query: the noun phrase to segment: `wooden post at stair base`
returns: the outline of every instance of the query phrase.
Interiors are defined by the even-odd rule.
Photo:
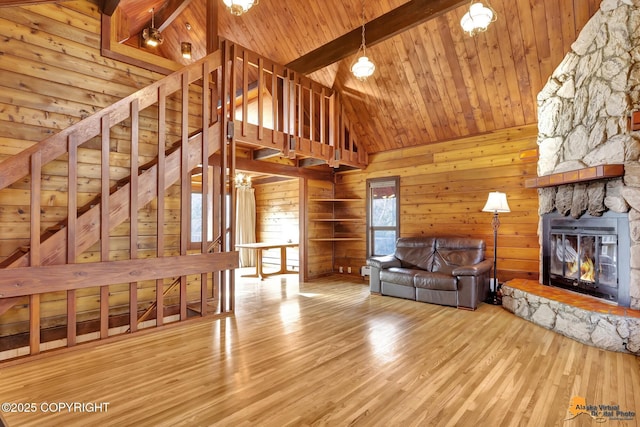
[[[203,77],[202,81],[203,87],[202,91],[203,95],[201,108],[202,112],[202,142],[201,146],[202,164],[202,183],[201,192],[202,196],[201,213],[201,221],[202,227],[201,232],[201,253],[206,254],[208,251],[208,242],[209,228],[208,224],[209,206],[209,169],[208,165],[209,151],[209,128],[210,124],[209,97],[211,96],[210,85],[210,71],[208,63],[203,63]],[[208,273],[205,272],[201,274],[200,311],[201,316],[207,315],[207,307],[208,293],[207,291]]]
[[[180,174],[181,192],[181,209],[180,256],[187,256],[189,229],[189,220],[191,197],[191,183],[189,167],[188,139],[189,135],[188,127],[189,121],[188,113],[189,101],[189,94],[188,73],[182,74],[182,92],[181,141],[181,170]],[[186,276],[182,276],[180,280],[180,320],[187,320],[187,280]]]
[[[30,266],[40,266],[40,221],[41,201],[40,203],[42,165],[41,152],[38,151],[31,155],[31,187],[30,202],[31,206],[30,221]],[[34,355],[40,352],[40,294],[30,295],[29,308],[29,319],[30,354]]]
[[[109,116],[107,115],[101,118],[101,191],[100,214],[100,259],[105,262],[109,260],[110,238],[109,239],[110,223],[110,127],[111,125]],[[108,287],[101,287],[100,292],[100,308],[101,326],[103,321],[103,312],[105,312],[103,305],[103,301],[108,301]],[[108,331],[100,328],[101,338],[106,338]],[[107,321],[103,323],[108,323],[108,303],[106,309]]]
[[[156,254],[158,258],[164,257],[165,235],[164,229],[165,215],[164,207],[165,203],[165,185],[166,163],[165,153],[166,135],[166,91],[165,86],[160,86],[158,94],[158,151],[157,174],[157,231]],[[164,279],[156,279],[156,287],[157,305],[163,304],[164,286]]]
[[[68,199],[67,204],[67,264],[71,264],[76,262],[77,234],[77,187],[78,183],[77,176],[77,171],[78,149],[75,134],[71,134],[68,140],[68,188],[67,195]],[[67,290],[67,346],[70,347],[76,344],[76,290]]]
[[[130,237],[129,241],[130,247],[130,259],[136,259],[138,250],[137,246],[139,230],[138,229],[138,211],[139,205],[138,201],[139,189],[139,162],[138,158],[139,152],[139,128],[140,124],[139,115],[139,103],[136,98],[131,105],[131,136],[130,159],[130,198],[129,203],[130,213]],[[137,280],[129,283],[129,302],[130,322],[136,317],[135,323],[137,323]],[[108,328],[108,313],[107,315],[107,330]]]

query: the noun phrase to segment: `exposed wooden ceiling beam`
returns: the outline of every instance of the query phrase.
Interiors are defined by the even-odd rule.
[[[261,174],[285,176],[303,178],[314,179],[326,181],[333,181],[334,177],[334,170],[327,167],[325,170],[302,168],[295,166],[250,159],[238,157],[236,160],[236,169],[245,171],[261,173]],[[209,165],[221,165],[221,159],[219,154],[215,154],[209,157]]]
[[[328,163],[326,161],[322,159],[309,158],[299,159],[298,166],[301,167],[308,167],[320,165]]]
[[[167,5],[160,10],[155,18],[158,30],[161,32],[165,30],[188,6],[192,0],[170,0]]]
[[[252,156],[253,160],[262,160],[274,157],[283,155],[283,153],[279,150],[268,148],[262,148],[260,149],[256,149],[252,151]]]
[[[118,6],[120,2],[120,0],[101,0],[100,3],[100,7],[101,13],[102,13],[108,16],[112,16]]]
[[[468,0],[412,0],[371,21],[365,25],[366,39],[366,45],[370,46],[388,39],[398,34],[469,2]],[[361,42],[362,28],[358,27],[350,32],[310,52],[286,65],[286,67],[302,74],[309,74],[347,57],[357,52]]]

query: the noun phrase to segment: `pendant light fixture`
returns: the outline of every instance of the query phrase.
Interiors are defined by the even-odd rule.
[[[362,41],[359,49],[356,55],[358,58],[356,62],[352,65],[351,70],[354,76],[360,81],[364,81],[374,73],[375,69],[375,65],[366,55],[365,32],[365,24],[366,20],[365,17],[364,0],[362,0]],[[360,56],[360,51],[362,53]]]
[[[495,11],[490,5],[487,0],[487,6],[483,6],[482,2],[471,1],[468,12],[464,14],[460,22],[463,29],[466,32],[471,36],[475,36],[478,32],[485,32],[490,23],[494,22],[497,18]]]
[[[154,10],[153,8],[148,11],[152,14],[151,21],[151,26],[143,29],[142,36],[143,42],[145,46],[152,47],[156,47],[163,43],[163,39],[162,35],[159,30],[155,28],[154,17]]]
[[[223,0],[224,3],[229,10],[231,14],[235,16],[239,16],[246,12],[253,6],[258,4],[259,0]]]

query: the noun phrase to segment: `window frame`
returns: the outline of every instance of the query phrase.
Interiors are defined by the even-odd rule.
[[[208,173],[209,178],[208,193],[206,198],[202,193],[202,183],[191,181],[189,197],[188,236],[188,250],[198,250],[201,248],[202,244],[201,240],[192,240],[192,232],[193,222],[192,220],[194,211],[193,208],[193,194],[201,194],[201,203],[207,203],[208,234],[207,243],[208,246],[212,244],[214,239],[214,234],[212,218],[213,212],[213,190],[212,175],[213,169],[210,165]]]
[[[367,257],[374,256],[374,235],[375,231],[393,230],[396,234],[396,240],[400,235],[400,176],[392,176],[391,177],[373,178],[366,180],[366,243]],[[373,204],[372,190],[384,186],[384,184],[389,184],[395,187],[396,211],[396,222],[395,226],[373,226],[371,221]]]

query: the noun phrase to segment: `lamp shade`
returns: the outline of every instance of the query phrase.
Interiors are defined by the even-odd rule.
[[[461,26],[465,32],[473,35],[481,31],[485,31],[490,23],[494,21],[495,15],[492,9],[483,5],[484,4],[477,2],[479,3],[472,3],[467,14],[466,12],[460,22]]]
[[[258,3],[258,0],[223,0],[224,3],[230,11],[232,15],[238,16],[246,12],[254,5]]]
[[[510,212],[510,209],[506,198],[506,194],[501,192],[490,192],[486,203],[482,211],[485,212],[501,213]]]
[[[353,64],[351,70],[355,77],[362,81],[364,80],[373,74],[375,70],[375,64],[369,60],[368,56],[361,56],[357,61],[357,62]]]

